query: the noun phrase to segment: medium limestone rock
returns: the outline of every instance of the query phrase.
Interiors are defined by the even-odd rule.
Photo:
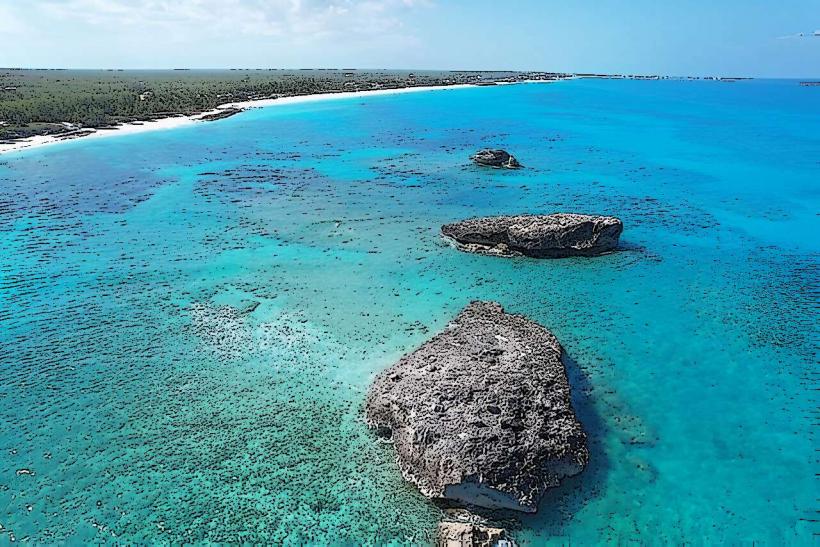
[[[562,358],[562,346],[548,330],[522,316],[505,313],[501,305],[491,302],[472,302],[443,331],[376,377],[366,400],[366,420],[380,435],[392,437],[403,476],[418,487],[425,496],[493,509],[503,508],[533,512],[546,489],[558,485],[561,479],[581,472],[589,459],[585,435],[570,403],[570,391]]]
[[[444,225],[440,230],[443,236],[453,241],[461,251],[502,256],[528,256],[542,258],[557,258],[575,256],[593,256],[612,251],[616,248],[624,226],[619,219],[607,216],[596,216],[568,213],[556,213],[548,215],[528,215],[481,217]]]
[[[471,156],[471,160],[480,165],[513,169],[521,167],[520,163],[511,155],[507,151],[499,149],[484,149]]]

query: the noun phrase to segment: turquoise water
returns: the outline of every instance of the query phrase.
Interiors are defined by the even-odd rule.
[[[472,298],[493,299],[550,327],[567,349],[575,406],[590,436],[591,460],[588,470],[547,495],[537,515],[525,517],[512,532],[525,545],[639,541],[646,544],[812,544],[816,533],[816,375],[820,178],[820,92],[791,81],[714,82],[586,80],[336,100],[255,110],[222,121],[181,129],[61,145],[0,156],[0,542],[160,542],[429,543],[441,513],[400,478],[390,446],[376,442],[361,421],[361,405],[371,378],[401,355],[427,339]],[[441,223],[471,215],[557,211],[614,214],[625,221],[622,252],[594,259],[509,260],[458,253],[440,242]],[[517,172],[475,169],[466,157],[482,146],[505,146],[527,167]]]

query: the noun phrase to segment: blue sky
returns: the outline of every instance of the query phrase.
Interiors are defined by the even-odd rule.
[[[683,0],[675,2],[640,0],[559,1],[549,0],[0,0],[0,66],[89,68],[256,67],[340,67],[434,69],[508,69],[686,75],[732,75],[804,77],[820,77],[820,22],[820,0]]]

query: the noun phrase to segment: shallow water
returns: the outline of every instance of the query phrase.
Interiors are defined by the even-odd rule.
[[[429,543],[440,512],[400,479],[390,446],[376,442],[361,421],[361,404],[372,376],[436,332],[471,299],[492,299],[553,329],[567,350],[576,408],[590,436],[592,459],[588,470],[547,495],[537,515],[524,517],[514,534],[522,544],[623,542],[812,544],[816,523],[816,375],[820,177],[820,93],[791,81],[714,82],[585,80],[327,101],[250,111],[223,121],[170,131],[75,142],[0,157],[0,542],[186,542]],[[594,259],[508,260],[459,253],[439,241],[438,226],[470,215],[554,211],[615,214],[626,222],[622,252]],[[518,172],[473,169],[466,157],[487,145],[509,148],[527,168]]]

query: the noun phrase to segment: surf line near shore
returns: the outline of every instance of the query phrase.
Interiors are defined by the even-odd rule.
[[[42,135],[0,143],[0,154],[43,147],[76,140],[83,140],[171,129],[188,126],[206,121],[211,117],[217,117],[227,109],[244,110],[252,108],[265,108],[273,106],[312,102],[417,92],[440,91],[472,87],[480,87],[473,84],[455,84],[457,85],[425,86],[371,90],[363,91],[320,93],[265,99],[241,101],[223,104],[210,111],[188,116],[181,115],[143,121],[139,121],[121,124],[108,128],[79,130],[71,134],[55,135]]]

